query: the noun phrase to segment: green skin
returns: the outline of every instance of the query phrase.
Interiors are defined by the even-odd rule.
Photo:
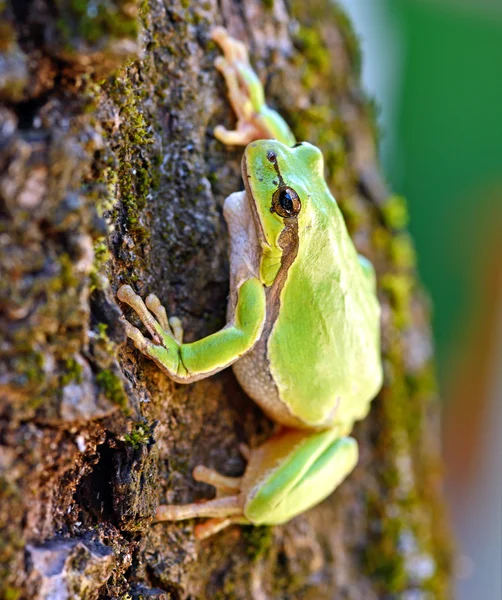
[[[365,417],[383,379],[380,352],[380,309],[376,294],[375,277],[371,263],[357,254],[338,207],[324,180],[322,153],[307,142],[292,147],[295,138],[282,118],[265,104],[262,86],[249,63],[244,45],[229,37],[225,30],[217,27],[212,35],[226,54],[217,64],[228,84],[230,99],[239,119],[235,132],[218,127],[214,134],[225,143],[246,143],[251,139],[270,137],[249,143],[244,153],[242,171],[247,191],[231,195],[224,205],[230,236],[231,291],[228,310],[229,322],[224,329],[192,344],[182,344],[181,326],[173,319],[170,325],[155,295],[146,299],[149,311],[128,285],[119,289],[119,298],[134,308],[154,338],[154,343],[126,322],[128,336],[174,380],[185,383],[206,377],[232,364],[241,385],[272,419],[287,428],[260,447],[249,452],[248,467],[242,479],[232,481],[213,472],[195,477],[222,489],[226,495],[204,504],[159,507],[158,520],[175,520],[199,516],[214,517],[198,534],[204,538],[234,521],[261,524],[281,524],[326,498],[357,464],[358,444],[348,436],[355,420]],[[296,192],[302,205],[298,213],[284,218],[275,210],[274,193],[286,186]]]

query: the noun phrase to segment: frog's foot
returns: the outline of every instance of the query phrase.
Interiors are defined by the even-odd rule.
[[[186,376],[186,370],[181,362],[179,350],[183,335],[183,331],[180,320],[175,317],[168,319],[166,311],[155,294],[150,294],[146,299],[146,304],[139,295],[135,293],[130,285],[123,285],[118,290],[117,297],[123,302],[129,305],[136,313],[152,337],[152,341],[144,337],[141,332],[124,318],[127,335],[141,352],[156,362],[158,366],[174,379],[183,380]]]
[[[254,140],[271,137],[263,127],[259,113],[264,105],[263,90],[261,83],[251,67],[246,46],[239,41],[231,37],[223,27],[215,27],[210,37],[218,43],[224,53],[224,57],[218,57],[215,61],[215,66],[224,77],[227,87],[229,99],[237,118],[237,125],[235,130],[231,131],[220,125],[214,129],[214,136],[224,144],[241,145],[246,145]]]
[[[215,62],[215,66],[223,75],[227,86],[229,99],[237,118],[236,130],[229,130],[220,124],[214,128],[214,135],[218,140],[227,145],[246,145],[255,140],[269,137],[268,132],[261,127],[261,120],[253,105],[246,88],[242,84],[242,80],[238,75],[237,67],[228,62],[225,58],[218,57]]]
[[[215,67],[220,71],[224,78],[227,86],[230,103],[237,117],[236,129],[231,131],[220,125],[214,128],[214,136],[224,144],[241,145],[246,145],[255,140],[262,139],[275,139],[289,146],[293,146],[296,142],[295,138],[288,125],[278,113],[267,106],[264,95],[264,90],[260,80],[250,64],[247,48],[243,43],[231,37],[223,27],[217,27],[212,30],[211,36],[222,49],[224,56],[215,59]]]
[[[233,524],[250,524],[249,520],[243,516],[243,506],[240,492],[242,484],[242,478],[225,476],[214,470],[198,464],[193,471],[194,479],[212,486],[216,489],[216,499],[196,503],[183,505],[160,505],[157,510],[156,521],[175,521],[203,517],[211,517],[209,520],[195,527],[195,536],[199,539],[204,539]]]
[[[210,517],[210,519],[204,523],[197,525],[195,529],[195,536],[199,539],[203,539],[234,523],[250,523],[244,516],[241,496],[239,491],[233,489],[233,494],[214,498],[216,499],[183,505],[161,505],[157,508],[156,517],[156,521],[175,521],[205,517]]]

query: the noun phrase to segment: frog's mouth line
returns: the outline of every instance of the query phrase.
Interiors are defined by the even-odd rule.
[[[279,237],[280,261],[280,266],[273,283],[274,291],[273,295],[278,297],[286,279],[287,273],[297,255],[299,242],[298,227],[298,222],[296,218],[284,219],[284,227]],[[247,197],[256,227],[256,234],[262,250],[267,249],[272,250],[272,246],[267,240],[265,233],[263,224],[259,214],[249,180],[250,178],[247,168],[246,154],[244,153],[242,158],[241,169]],[[284,184],[277,161],[275,153],[272,158],[269,151],[266,158],[273,163],[280,180],[277,190]]]

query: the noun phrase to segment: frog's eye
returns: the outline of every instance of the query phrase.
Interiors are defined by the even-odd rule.
[[[295,216],[301,211],[301,202],[299,197],[295,190],[287,186],[282,186],[273,194],[271,212],[275,212],[280,216],[284,218],[290,218]]]

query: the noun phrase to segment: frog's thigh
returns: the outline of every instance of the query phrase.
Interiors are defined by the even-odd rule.
[[[259,492],[245,505],[244,514],[255,524],[281,524],[319,503],[332,493],[353,469],[358,462],[358,444],[352,437],[335,438],[329,444],[325,443],[329,432],[313,433],[304,443],[294,445],[286,461],[262,484]]]

